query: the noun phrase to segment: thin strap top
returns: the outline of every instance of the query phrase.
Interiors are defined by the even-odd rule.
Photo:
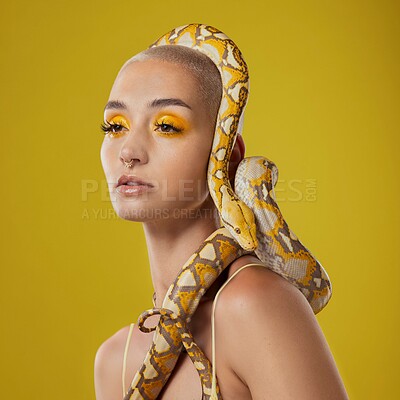
[[[131,337],[134,325],[134,323],[131,323],[129,329],[129,331],[125,346],[123,359],[122,378],[122,383],[123,397],[124,397],[126,393],[125,389],[125,385],[126,365],[126,360],[130,342]]]
[[[236,271],[232,275],[220,288],[217,293],[214,299],[213,303],[211,323],[212,331],[212,387],[210,400],[218,400],[218,396],[216,390],[216,370],[215,347],[215,310],[218,297],[221,292],[226,285],[242,270],[250,266],[264,266],[263,264],[257,263],[251,263],[241,267]],[[123,398],[127,391],[125,387],[126,364],[126,360],[130,342],[131,337],[134,325],[134,323],[131,323],[129,329],[128,337],[127,338],[124,353],[123,359],[122,378],[122,384]]]

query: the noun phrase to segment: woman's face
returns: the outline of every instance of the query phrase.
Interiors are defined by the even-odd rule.
[[[188,210],[200,209],[206,200],[210,201],[207,183],[207,167],[213,139],[214,126],[208,115],[207,110],[198,93],[196,80],[189,72],[179,65],[153,59],[130,63],[120,71],[114,83],[105,109],[103,129],[107,131],[101,149],[101,160],[109,188],[111,201],[116,212],[121,218],[138,221],[166,218],[179,218],[188,216]],[[134,185],[135,177],[153,186],[117,186],[121,175],[127,175]],[[123,161],[131,162],[131,166],[126,166]]]

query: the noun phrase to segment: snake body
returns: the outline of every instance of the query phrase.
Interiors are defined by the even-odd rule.
[[[274,191],[278,175],[277,167],[272,161],[264,157],[248,157],[243,159],[238,166],[233,190],[229,182],[228,165],[237,134],[241,133],[243,122],[243,113],[248,97],[249,79],[247,66],[237,46],[224,33],[209,25],[193,23],[175,28],[161,37],[149,47],[168,45],[183,45],[202,52],[212,59],[220,72],[223,85],[223,90],[208,167],[208,183],[211,195],[219,212],[221,226],[210,235],[189,258],[168,290],[161,307],[147,310],[139,316],[138,327],[144,332],[155,331],[152,344],[140,368],[136,373],[123,400],[143,399],[148,400],[156,399],[173,371],[183,345],[200,376],[204,400],[222,400],[218,384],[213,389],[211,364],[203,352],[196,344],[187,326],[196,310],[201,298],[225,268],[244,254],[256,254],[264,265],[295,285],[306,297],[315,314],[328,303],[332,293],[330,280],[325,270],[298,239],[285,222],[276,202]],[[157,327],[148,328],[143,324],[150,315],[161,315]]]

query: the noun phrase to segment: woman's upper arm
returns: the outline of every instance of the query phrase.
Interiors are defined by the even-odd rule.
[[[220,300],[224,314],[220,314],[220,335],[226,334],[224,346],[233,370],[248,386],[254,400],[269,398],[283,400],[287,399],[306,400],[337,400],[348,399],[346,391],[323,333],[307,300],[299,290],[281,277],[263,267],[247,268],[241,279],[233,280],[226,286],[224,295]]]

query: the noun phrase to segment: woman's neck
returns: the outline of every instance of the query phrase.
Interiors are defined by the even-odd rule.
[[[208,208],[204,207],[200,214],[201,218],[162,219],[144,223],[143,226],[146,239],[151,273],[153,285],[156,295],[156,307],[161,307],[164,298],[170,286],[175,280],[184,265],[191,255],[195,252],[208,236],[218,228],[215,218],[215,212],[213,207],[208,204]]]

